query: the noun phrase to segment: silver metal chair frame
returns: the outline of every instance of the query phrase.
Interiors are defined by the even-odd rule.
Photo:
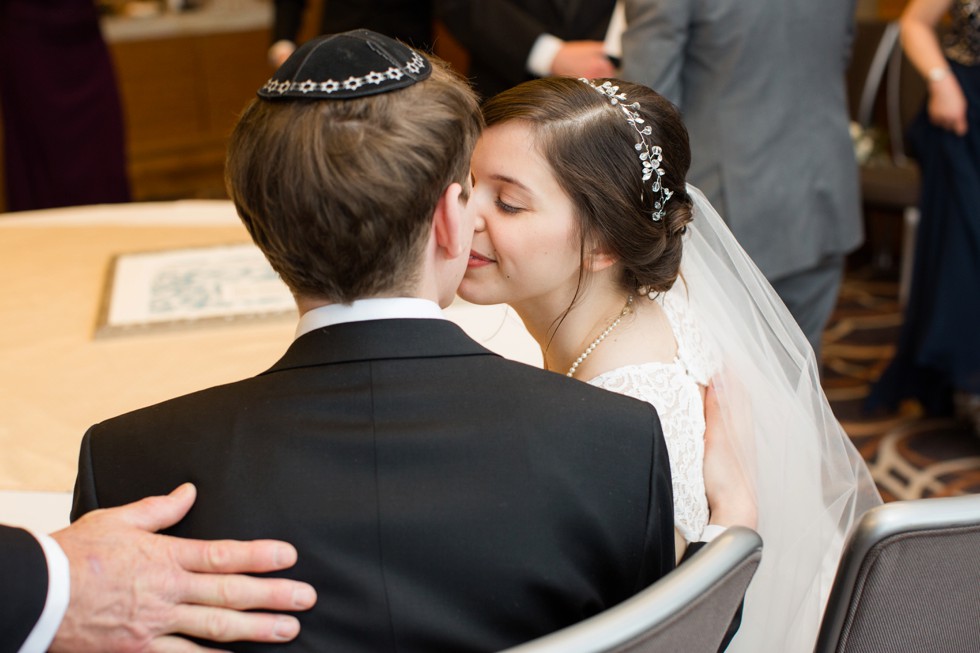
[[[507,650],[505,653],[592,653],[637,651],[654,651],[663,635],[669,635],[678,624],[689,625],[704,614],[704,628],[710,628],[708,621],[719,622],[717,636],[710,635],[714,648],[705,649],[702,653],[715,653],[758,565],[762,555],[762,540],[754,530],[741,527],[731,527],[670,573],[640,593],[613,607],[584,621],[543,637]],[[720,606],[713,600],[713,590],[729,583],[733,583]],[[700,649],[684,647],[685,653],[701,653]]]

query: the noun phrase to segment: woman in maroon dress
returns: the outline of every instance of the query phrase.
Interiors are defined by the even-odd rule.
[[[109,52],[101,33],[97,12],[92,0],[0,0],[0,108],[3,118],[4,165],[6,186],[6,209],[12,211],[84,204],[123,202],[130,199],[126,170],[122,107]]]

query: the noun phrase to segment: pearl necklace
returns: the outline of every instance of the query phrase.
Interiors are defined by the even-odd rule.
[[[617,327],[623,318],[631,312],[631,308],[633,301],[633,295],[629,294],[626,303],[619,315],[585,350],[574,362],[566,374],[567,377],[573,377],[577,369],[603,340]]]

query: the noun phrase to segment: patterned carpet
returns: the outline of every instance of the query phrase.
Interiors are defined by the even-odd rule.
[[[973,493],[980,493],[980,440],[967,424],[951,419],[926,419],[915,401],[904,404],[898,414],[885,417],[869,417],[860,410],[871,383],[879,376],[892,356],[902,317],[897,299],[898,285],[894,280],[880,279],[866,267],[847,274],[836,311],[824,335],[823,380],[825,390],[837,416],[867,462],[885,501]]]

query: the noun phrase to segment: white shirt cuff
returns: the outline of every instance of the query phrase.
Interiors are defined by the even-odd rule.
[[[48,649],[54,638],[67,610],[70,596],[70,571],[68,558],[56,541],[46,534],[30,531],[42,547],[48,565],[48,588],[45,605],[40,617],[28,637],[17,653],[44,653]]]
[[[619,0],[616,4],[610,21],[604,41],[604,50],[607,56],[618,59],[622,59],[622,36],[626,27],[625,10],[623,0]]]
[[[712,541],[724,532],[728,528],[724,526],[712,524],[709,524],[704,527],[699,541],[707,543]]]
[[[545,77],[551,75],[554,59],[565,42],[557,37],[547,33],[542,33],[537,39],[529,54],[527,62],[527,68],[529,72],[539,77]]]

